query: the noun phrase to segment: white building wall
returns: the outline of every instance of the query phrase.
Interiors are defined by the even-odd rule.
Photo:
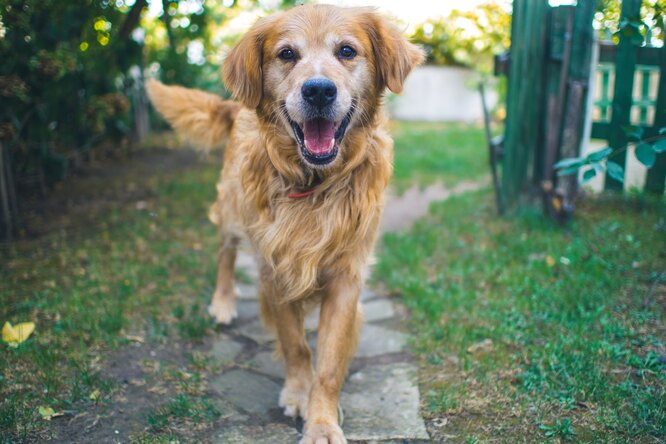
[[[456,67],[422,66],[415,69],[408,77],[402,94],[391,96],[388,104],[391,117],[399,120],[428,121],[473,122],[480,121],[483,117],[480,95],[474,84],[474,72],[468,69]],[[496,92],[488,87],[486,95],[487,103],[490,108],[494,107],[498,99]]]

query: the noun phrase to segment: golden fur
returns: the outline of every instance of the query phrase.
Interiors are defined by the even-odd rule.
[[[424,58],[420,50],[406,41],[396,28],[371,9],[312,5],[302,6],[258,21],[229,54],[222,69],[226,86],[244,106],[239,112],[235,102],[224,101],[210,94],[151,82],[147,89],[155,106],[177,130],[209,147],[220,142],[231,125],[217,200],[210,212],[211,219],[220,226],[220,240],[218,282],[209,311],[221,323],[230,323],[236,315],[233,270],[238,239],[246,235],[255,249],[261,266],[260,293],[262,319],[278,333],[279,349],[286,362],[286,380],[279,402],[289,416],[301,415],[306,421],[302,443],[346,443],[337,421],[337,404],[348,361],[355,351],[361,319],[359,299],[364,270],[375,242],[386,187],[392,174],[393,142],[385,130],[381,104],[385,88],[400,92],[407,73]],[[338,96],[335,106],[353,116],[335,159],[325,167],[310,165],[302,156],[287,116],[298,116],[302,108],[301,87],[309,78],[327,77],[337,86]],[[311,366],[311,355],[303,330],[303,316],[317,303],[321,303],[316,373]],[[293,48],[299,57],[297,62],[287,62],[278,56],[283,47]],[[335,55],[341,45],[353,45],[358,55],[350,59]],[[296,198],[288,195],[305,191],[311,194]]]

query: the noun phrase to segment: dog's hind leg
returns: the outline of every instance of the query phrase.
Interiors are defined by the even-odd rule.
[[[239,238],[230,233],[225,233],[221,226],[220,233],[220,242],[218,252],[218,266],[216,286],[211,303],[208,308],[209,314],[214,317],[217,323],[225,324],[229,324],[237,317],[236,302],[237,297],[234,277],[236,254]]]

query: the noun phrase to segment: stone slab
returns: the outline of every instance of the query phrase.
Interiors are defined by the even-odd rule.
[[[224,400],[240,408],[249,413],[257,415],[265,419],[269,419],[269,410],[277,408],[279,394],[281,387],[277,384],[264,376],[256,374],[250,371],[242,369],[235,369],[224,373],[212,382],[212,388],[222,396]]]
[[[258,281],[259,273],[259,268],[255,259],[252,255],[245,252],[239,251],[237,254],[235,265],[237,270],[240,270],[240,272],[256,282]]]
[[[254,318],[258,318],[259,314],[259,305],[258,301],[241,299],[237,301],[237,306],[238,320],[243,321],[249,320]]]
[[[213,360],[222,363],[229,363],[234,361],[239,352],[243,349],[243,345],[235,341],[226,335],[219,335],[215,340],[209,353]]]
[[[236,282],[237,291],[238,299],[243,300],[258,300],[258,289],[256,285],[251,284],[247,284]]]
[[[374,322],[389,319],[395,316],[395,311],[392,302],[387,299],[377,299],[372,301],[364,303],[363,306],[364,318],[366,322]]]
[[[305,329],[308,331],[316,331],[318,327],[319,319],[320,309],[321,308],[317,307],[311,311],[305,318],[304,323]]]
[[[367,287],[363,287],[361,291],[360,297],[361,301],[366,301],[374,299],[378,297],[380,297],[380,295],[378,294],[373,290]]]
[[[351,375],[343,389],[341,400],[345,418],[343,426],[347,439],[364,441],[371,440],[385,441],[390,440],[428,439],[429,437],[419,411],[419,392],[417,382],[417,366],[407,363],[394,363],[385,365],[369,366]]]
[[[252,358],[249,362],[255,370],[263,374],[277,378],[285,378],[284,363],[282,360],[274,360],[272,356],[274,354],[269,351],[259,352],[254,358]]]
[[[216,434],[214,442],[221,444],[286,444],[297,443],[300,439],[300,435],[295,429],[282,424],[276,424],[275,423],[262,426],[255,426],[239,425],[226,427]]]
[[[371,357],[385,354],[403,352],[407,342],[407,335],[387,328],[369,324],[365,324],[362,328],[358,349],[355,355],[357,357]]]
[[[265,344],[275,340],[274,335],[266,329],[263,325],[259,319],[250,323],[241,326],[235,329],[237,333],[252,339],[259,344]]]

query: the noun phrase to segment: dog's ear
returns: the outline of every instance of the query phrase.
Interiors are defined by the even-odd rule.
[[[263,95],[263,77],[262,73],[263,53],[263,45],[268,33],[272,27],[275,19],[271,17],[267,17],[258,20],[233,48],[226,58],[223,64],[223,77],[225,85],[235,98],[251,109],[257,108]]]
[[[402,92],[404,82],[407,76],[414,67],[422,63],[425,59],[423,51],[417,46],[409,42],[395,25],[391,24],[388,20],[375,11],[369,11],[365,13],[366,29],[372,45],[377,77],[382,90],[387,87],[396,94]]]

